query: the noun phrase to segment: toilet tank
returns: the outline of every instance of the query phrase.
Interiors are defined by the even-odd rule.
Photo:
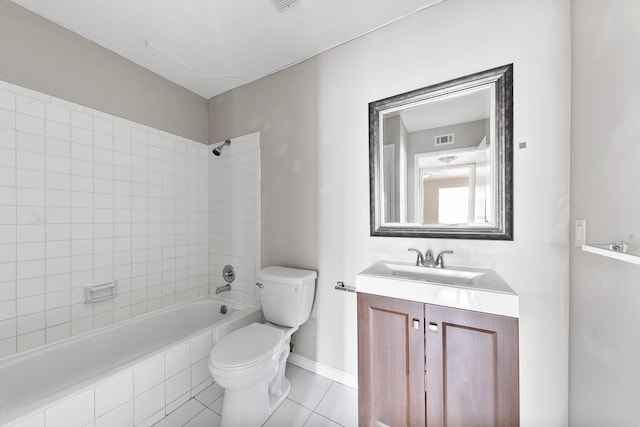
[[[315,291],[315,283],[317,275],[315,271],[275,266],[271,266],[260,270],[257,275],[258,293],[265,318],[268,322],[288,327],[297,327],[307,321],[310,315]]]

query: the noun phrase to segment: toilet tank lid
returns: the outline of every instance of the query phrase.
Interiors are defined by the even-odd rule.
[[[306,281],[312,281],[316,279],[317,275],[316,271],[276,266],[271,266],[260,270],[257,275],[257,279],[259,280],[277,283],[293,285],[301,285]]]

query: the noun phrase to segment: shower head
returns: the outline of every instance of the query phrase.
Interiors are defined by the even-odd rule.
[[[212,151],[215,156],[220,156],[222,149],[226,146],[231,144],[231,141],[229,140],[225,140],[225,142],[217,147],[218,148],[214,148],[213,151]]]

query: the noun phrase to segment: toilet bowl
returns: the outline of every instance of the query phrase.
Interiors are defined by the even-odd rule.
[[[286,362],[290,349],[291,336],[309,317],[314,294],[316,273],[312,271],[278,267],[270,267],[260,271],[258,275],[258,292],[267,323],[254,323],[234,331],[223,338],[212,349],[209,360],[209,368],[215,382],[225,389],[222,412],[221,427],[243,427],[260,426],[287,397],[290,390],[290,384],[285,376]]]

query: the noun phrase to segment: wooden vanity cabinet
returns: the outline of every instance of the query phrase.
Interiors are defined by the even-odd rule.
[[[367,294],[358,292],[358,340],[359,426],[465,426],[519,426],[518,318],[501,316]]]

